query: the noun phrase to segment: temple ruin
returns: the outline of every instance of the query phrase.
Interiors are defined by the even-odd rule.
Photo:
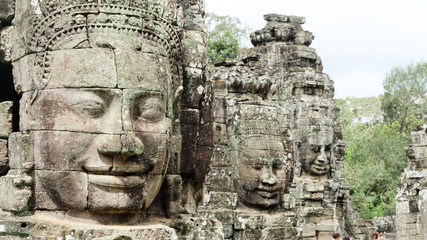
[[[342,136],[339,112],[333,101],[334,83],[323,71],[322,61],[310,45],[314,38],[312,33],[303,29],[304,17],[271,14],[263,15],[267,26],[249,35],[254,48],[242,49],[237,57],[212,66],[208,63],[204,0],[198,0],[53,0],[37,1],[9,0],[0,2],[0,69],[1,73],[0,124],[0,239],[7,239],[184,239],[249,239],[330,240],[333,233],[348,234],[353,239],[367,239],[375,228],[371,223],[361,220],[350,205],[348,185],[344,178],[345,141]],[[407,148],[410,165],[403,173],[397,199],[397,239],[425,239],[427,226],[425,190],[426,124],[414,130],[413,144]]]

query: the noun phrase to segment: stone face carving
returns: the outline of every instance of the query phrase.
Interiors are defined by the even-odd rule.
[[[25,13],[38,20],[38,11],[49,16],[40,21],[28,37],[28,48],[41,53],[27,55],[15,62],[18,68],[27,65],[28,79],[22,71],[18,82],[22,83],[23,101],[21,129],[29,131],[33,142],[35,170],[35,209],[93,211],[141,211],[149,207],[159,191],[169,162],[168,150],[173,133],[180,134],[172,126],[176,104],[172,80],[176,61],[174,56],[180,51],[178,47],[177,32],[157,13],[155,4],[145,9],[132,6],[108,4],[79,4],[68,7],[52,1],[51,5],[42,4],[34,10]],[[154,12],[149,16],[144,16],[151,7]],[[119,23],[121,28],[114,28]],[[120,33],[127,33],[118,38]]]
[[[2,60],[13,64],[15,89],[22,97],[20,104],[20,132],[11,132],[10,103],[4,103],[0,124],[6,123],[6,131],[0,135],[0,193],[0,237],[20,236],[31,239],[53,238],[58,239],[137,239],[149,237],[163,239],[288,239],[306,238],[329,239],[331,232],[347,232],[356,237],[362,237],[362,233],[348,222],[357,222],[357,217],[347,203],[348,188],[343,178],[344,146],[337,111],[332,100],[334,90],[332,81],[322,71],[322,64],[314,49],[309,47],[314,36],[301,28],[305,18],[273,14],[266,15],[267,26],[251,35],[255,48],[242,50],[237,59],[226,61],[213,70],[210,85],[207,81],[206,31],[203,23],[204,2],[195,0],[85,1],[29,1],[16,0],[14,24],[5,38],[14,49],[0,49],[7,55]],[[216,96],[212,100],[212,88]]]
[[[202,186],[212,152],[211,88],[206,81],[207,57],[203,1],[148,0],[126,1],[63,1],[55,0],[32,2],[17,0],[12,30],[8,42],[13,41],[13,48],[5,60],[12,61],[15,89],[22,97],[20,104],[20,133],[12,133],[9,138],[9,172],[0,178],[0,189],[8,195],[0,198],[0,222],[7,224],[6,235],[20,235],[36,239],[48,237],[86,239],[89,231],[95,238],[138,239],[147,235],[155,238],[174,239],[179,235],[187,239],[202,237],[221,240],[220,224],[215,220],[195,216]],[[22,221],[30,227],[29,231],[16,228]],[[172,224],[165,216],[180,218]],[[190,122],[194,130],[190,132],[186,131],[186,125]],[[124,229],[114,224],[135,225]],[[192,225],[195,221],[200,225],[196,230]],[[88,223],[84,227],[75,222]],[[30,215],[22,218],[15,216]]]
[[[298,157],[302,164],[302,168],[306,174],[313,175],[323,175],[329,173],[330,169],[331,153],[331,143],[327,144],[317,144],[299,143],[298,146]]]
[[[357,214],[351,210],[348,199],[348,188],[344,178],[344,148],[338,114],[332,98],[334,93],[333,83],[326,74],[322,73],[322,64],[314,49],[309,47],[313,38],[312,33],[303,30],[301,26],[306,20],[302,17],[268,14],[263,17],[268,22],[264,28],[251,34],[251,40],[255,47],[250,49],[241,49],[237,58],[220,63],[213,69],[211,77],[215,93],[214,106],[214,157],[206,184],[204,214],[216,216],[223,224],[225,238],[242,239],[329,239],[334,232],[347,233],[358,238],[363,237],[364,233],[360,229]]]
[[[280,203],[282,195],[284,191],[285,171],[283,164],[284,152],[284,145],[280,138],[276,139],[266,139],[262,136],[258,137],[250,136],[241,144],[242,148],[238,158],[240,163],[237,168],[237,176],[235,180],[238,184],[235,184],[235,188],[237,188],[240,201],[245,204],[261,208],[277,207]]]

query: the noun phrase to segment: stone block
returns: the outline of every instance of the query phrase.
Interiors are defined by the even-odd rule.
[[[197,125],[193,124],[182,124],[181,129],[181,133],[183,137],[183,142],[186,144],[197,144],[199,129]]]
[[[184,9],[184,29],[187,30],[204,32],[206,33],[207,31],[203,16],[204,16],[205,12],[204,1],[192,1],[186,0],[184,5],[189,6]]]
[[[48,69],[51,72],[47,78],[47,88],[72,87],[80,88],[85,87],[109,87],[114,88],[117,84],[117,77],[115,57],[113,52],[111,49],[101,48],[95,48],[93,49],[83,49],[63,50],[51,52],[51,61],[49,62],[50,66]]]
[[[9,162],[8,153],[7,142],[9,141],[2,139],[0,139],[0,176],[6,174],[9,169]]]
[[[205,206],[209,209],[222,209],[220,208],[227,209],[235,209],[237,204],[237,194],[233,193],[220,192],[216,192],[210,191],[205,197],[204,202]]]
[[[88,40],[91,47],[97,47],[104,48],[107,46],[112,49],[125,49],[140,50],[140,52],[158,54],[162,56],[166,56],[166,51],[160,48],[155,45],[150,41],[143,39],[137,34],[128,34],[124,37],[122,33],[106,28],[98,27],[90,27],[87,32],[88,36]],[[88,19],[90,21],[97,17],[93,16],[89,16]]]
[[[197,146],[195,144],[187,143],[183,135],[183,142],[181,156],[181,166],[180,164],[181,174],[186,178],[190,178],[190,179],[194,177],[196,169],[195,162],[195,158]]]
[[[13,40],[12,42],[14,27],[4,27],[0,32],[0,62],[9,63],[11,63],[12,59],[12,54],[11,52],[13,44]],[[0,2],[0,19],[1,17],[1,12],[2,8],[1,5],[5,2]],[[0,22],[2,22],[1,19]]]
[[[12,67],[12,71],[14,78],[14,84],[16,92],[19,94],[35,89],[40,89],[39,85],[42,85],[34,79],[41,79],[41,67],[37,65],[37,58],[38,58],[36,54],[29,54],[24,56],[20,56],[19,59],[15,59],[12,63],[13,69]]]
[[[203,146],[207,146],[211,147],[214,145],[213,138],[213,129],[212,125],[203,125],[199,127],[198,145]]]
[[[168,83],[171,83],[171,76],[169,62],[167,58],[153,54],[137,52],[137,51],[126,49],[114,49],[117,68],[118,88],[136,88],[161,91],[165,92],[168,88]],[[102,64],[97,63],[98,66],[102,66]]]
[[[59,171],[49,171],[35,170],[35,209],[60,210],[77,210],[82,211],[87,208],[88,200],[88,179],[87,174],[83,172]]]
[[[93,142],[98,136],[98,134],[83,133],[59,131],[34,131],[30,133],[33,145],[34,159],[35,168],[38,170],[67,171],[77,171],[82,170],[81,165],[86,159],[87,154],[94,154],[98,155],[97,148],[91,147]],[[102,167],[109,168],[112,166],[112,159],[106,158],[102,163],[102,165],[97,166],[98,168]]]
[[[210,170],[209,165],[212,159],[212,147],[198,145],[196,149],[195,161],[196,167],[196,173],[194,177],[194,180],[200,183],[204,182],[205,181],[205,177]]]
[[[219,79],[217,80],[212,80],[213,88],[213,89],[215,93],[215,97],[212,102],[214,115],[214,122],[221,123],[226,123],[226,115],[227,117],[226,108],[226,103],[225,99],[222,95],[226,96],[228,92],[227,91],[226,81]]]
[[[194,109],[188,108],[186,109],[182,109],[181,112],[181,117],[180,119],[182,124],[185,125],[193,125],[194,128],[194,125],[198,125],[200,122],[200,112],[198,109]]]
[[[409,201],[397,201],[396,204],[396,213],[398,217],[401,214],[405,214],[410,213],[410,210]]]
[[[228,192],[232,192],[233,188],[232,187],[232,178],[233,168],[229,167],[211,167],[210,170],[208,178],[206,184],[209,190],[212,191]]]
[[[224,239],[224,234],[223,234],[221,222],[215,219],[211,219],[200,217],[189,217],[185,216],[180,220],[176,221],[174,224],[178,230],[179,233],[186,237],[191,237],[188,239]]]
[[[213,148],[213,161],[210,166],[213,167],[231,167],[232,161],[231,163],[231,159],[229,155],[230,153],[228,149],[228,147],[218,145]]]
[[[322,232],[334,232],[339,227],[339,223],[335,220],[321,220],[318,224],[317,222],[316,230]]]
[[[183,57],[183,61],[184,65],[188,67],[195,68],[203,69],[207,64],[208,55],[207,54],[207,37],[205,33],[197,31],[185,31],[184,35],[184,39],[182,41]]]
[[[107,228],[103,225],[89,224],[73,222],[72,224],[65,222],[50,220],[41,221],[32,228],[31,235],[34,239],[70,239],[74,240],[97,239],[178,239],[175,229],[162,224],[151,224],[131,226],[122,226],[112,225]]]
[[[225,239],[229,239],[230,237],[230,240],[233,236],[233,225],[225,224],[223,224],[223,229],[224,237]]]
[[[213,140],[216,145],[223,145],[225,146],[229,144],[228,137],[227,129],[226,124],[214,122],[213,125]]]
[[[321,232],[317,232],[316,240],[329,240],[331,239],[331,235],[332,235],[334,231],[323,232],[319,231]]]
[[[253,214],[241,212],[236,212],[234,222],[234,228],[239,230],[250,229],[262,229],[266,227],[266,222],[265,217],[263,214],[259,214],[255,213]]]
[[[170,147],[171,151],[169,163],[167,170],[168,175],[169,174],[180,174],[181,172],[180,168],[181,166],[181,158],[182,136],[180,135],[178,136],[174,135],[176,136],[172,136],[172,138],[170,142]]]
[[[15,11],[15,1],[13,0],[5,0],[0,2],[0,21],[3,22],[10,22],[12,19],[14,15]]]
[[[234,214],[232,210],[228,209],[216,209],[214,210],[205,210],[199,211],[200,216],[204,217],[209,219],[214,218],[218,219],[223,225],[225,224],[232,225],[234,221]]]
[[[264,135],[281,136],[280,132],[278,131],[279,127],[279,123],[277,121],[259,120],[243,120],[238,122],[236,126],[236,133],[239,135],[244,135],[242,136],[254,134]]]
[[[261,239],[266,240],[270,239],[273,240],[290,239],[288,240],[295,239],[296,239],[297,232],[295,228],[291,227],[268,227],[262,230],[263,235]]]
[[[19,240],[25,238],[29,238],[31,233],[31,231],[35,224],[34,222],[28,221],[25,219],[14,220],[8,219],[1,219],[0,222],[0,236],[5,240]]]
[[[32,91],[24,93],[21,100],[20,119],[20,130],[52,130],[93,133],[104,133],[115,134],[122,133],[125,124],[122,120],[127,120],[126,116],[122,116],[122,91],[117,89],[77,89],[63,88],[61,89],[53,89],[38,91]]]
[[[58,88],[67,87],[65,88],[100,87],[115,87],[117,84],[117,76],[113,50],[98,48],[96,49],[85,49],[63,50],[50,52],[46,55],[30,54],[14,62],[14,75],[17,80],[16,87],[18,92],[36,89]],[[46,66],[37,65],[39,61],[46,61]],[[44,74],[43,70],[50,74]]]
[[[199,109],[201,106],[202,100],[205,94],[206,88],[205,84],[206,74],[204,70],[197,68],[192,68],[186,67],[184,75],[186,79],[184,82],[184,87],[187,91],[184,92],[182,96],[182,106],[186,107],[191,108]]]
[[[314,223],[305,223],[302,227],[302,237],[315,237],[316,235],[316,224]]]
[[[15,169],[32,169],[34,165],[33,152],[32,153],[31,139],[30,135],[18,132],[12,133],[9,137],[9,149],[8,147],[9,155],[9,164],[10,168]]]
[[[165,211],[168,215],[170,217],[176,216],[182,212],[183,212],[182,203],[182,195],[181,197],[182,191],[182,179],[180,175],[173,175],[167,174],[163,182],[162,191],[162,201],[164,202],[163,206],[165,207]]]
[[[13,102],[9,101],[4,101],[6,102],[0,102],[0,138],[7,139],[9,135],[12,131],[12,112]]]
[[[32,193],[30,189],[27,185],[29,185],[31,181],[31,177],[26,176],[24,175],[20,175],[14,174],[10,172],[8,175],[0,177],[0,190],[1,194],[0,201],[0,209],[8,211],[21,212],[29,209],[30,200]]]

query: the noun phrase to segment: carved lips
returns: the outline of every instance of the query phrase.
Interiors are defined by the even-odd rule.
[[[107,187],[116,188],[127,188],[134,187],[142,185],[146,182],[146,177],[144,176],[118,176],[106,175],[88,174],[88,179],[89,183],[96,185]]]

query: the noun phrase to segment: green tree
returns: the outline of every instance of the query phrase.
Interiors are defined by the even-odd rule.
[[[404,147],[410,143],[409,134],[405,132],[405,137],[400,140],[399,133],[399,122],[396,121],[390,124],[384,121],[380,105],[382,96],[377,97],[355,98],[336,99],[337,106],[341,109],[341,115],[344,139],[347,141],[345,164],[346,179],[350,186],[350,198],[353,208],[358,211],[361,217],[367,219],[371,219],[376,216],[391,215],[395,213],[395,191],[399,183],[401,170],[407,166],[407,161]]]
[[[407,165],[407,158],[404,149],[406,145],[411,144],[411,132],[414,126],[422,124],[422,113],[427,110],[427,63],[422,62],[404,67],[395,67],[387,74],[383,84],[385,95],[377,97],[336,99],[336,104],[341,110],[341,116],[344,138],[347,142],[345,164],[346,179],[350,186],[350,199],[355,210],[357,210],[362,218],[370,219],[376,216],[391,215],[395,213],[395,201],[396,189],[400,181],[400,173]]]
[[[206,21],[208,29],[208,51],[210,62],[211,64],[215,64],[223,61],[229,59],[235,58],[237,55],[239,49],[242,45],[244,39],[249,37],[249,30],[247,27],[243,27],[239,19],[228,16],[219,16],[212,13],[208,13],[206,17]]]
[[[417,119],[422,119],[423,111],[427,111],[427,62],[421,62],[403,67],[394,67],[386,76],[383,85],[385,92],[381,104],[385,120],[390,124],[395,121],[399,121],[400,125],[399,129],[400,137],[404,136],[404,131],[411,131]]]

